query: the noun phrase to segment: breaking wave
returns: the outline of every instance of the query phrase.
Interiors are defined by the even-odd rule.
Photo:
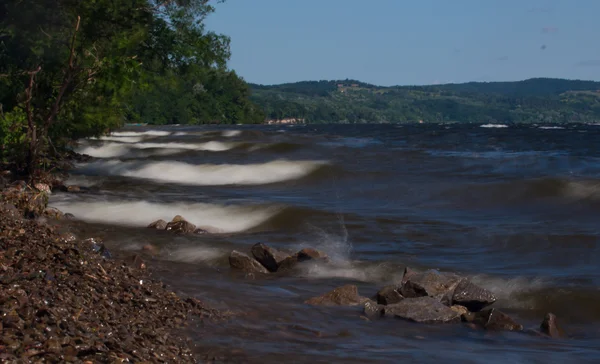
[[[205,203],[157,203],[145,201],[128,201],[124,202],[108,201],[73,201],[66,200],[54,202],[51,205],[64,211],[72,213],[79,219],[84,221],[119,225],[144,227],[159,219],[170,221],[175,215],[180,215],[199,227],[212,233],[229,233],[245,231],[257,226],[272,217],[284,208],[280,206],[229,206]]]
[[[253,185],[266,184],[299,179],[307,176],[328,165],[325,161],[293,161],[281,159],[265,163],[241,165],[233,164],[209,164],[197,165],[180,162],[140,162],[100,161],[94,162],[81,166],[78,171],[85,174],[95,174],[128,177],[190,185]]]

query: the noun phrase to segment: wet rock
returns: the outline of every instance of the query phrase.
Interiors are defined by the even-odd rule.
[[[287,257],[279,262],[277,271],[285,271],[293,269],[300,263],[310,261],[316,261],[329,262],[328,258],[326,254],[311,248],[306,248],[293,255]]]
[[[49,217],[53,219],[58,219],[56,220],[63,218],[64,214],[59,210],[55,208],[49,207],[44,210],[44,215]]]
[[[496,297],[489,291],[480,287],[465,279],[460,282],[455,289],[452,298],[452,303],[466,307],[469,311],[476,312],[492,304],[496,301]]]
[[[435,270],[429,270],[422,273],[410,273],[409,276],[405,279],[399,292],[405,297],[410,298],[427,296],[436,298],[448,306],[451,304],[454,291],[463,278],[451,273],[441,273]]]
[[[564,332],[557,322],[557,318],[553,313],[549,313],[545,315],[543,322],[540,324],[540,329],[542,333],[547,335],[553,338],[560,338],[565,336]]]
[[[176,215],[171,221],[171,222],[175,222],[188,221],[180,215]]]
[[[65,219],[70,220],[74,220],[75,218],[75,216],[71,213],[65,213],[64,216]]]
[[[193,233],[197,235],[201,235],[210,233],[208,231],[201,228],[196,228]]]
[[[385,287],[378,291],[376,296],[378,304],[387,305],[397,303],[401,301],[404,297],[400,293],[398,287],[394,285],[390,285]]]
[[[127,257],[124,262],[128,266],[137,269],[145,269],[146,265],[144,261],[138,254]]]
[[[66,186],[66,192],[72,193],[76,193],[81,192],[81,188],[79,186],[73,185],[68,185],[70,186]]]
[[[463,314],[462,317],[463,321],[476,324],[487,330],[521,331],[523,330],[523,326],[517,323],[508,315],[496,309],[490,309],[474,313]]]
[[[401,318],[403,319],[420,323],[447,323],[460,322],[460,314],[443,304],[438,299],[431,297],[422,297],[406,298],[395,304],[384,306],[384,315],[387,316]]]
[[[248,273],[268,273],[268,270],[256,260],[249,256],[235,250],[231,252],[229,258],[229,262],[231,267]]]
[[[156,221],[155,221],[147,226],[147,228],[155,229],[160,230],[164,230],[167,228],[167,224],[169,224],[164,220],[160,219]]]
[[[359,296],[357,286],[353,285],[344,285],[333,290],[321,296],[311,298],[305,301],[306,304],[314,305],[331,306],[335,305],[344,306],[352,306],[362,304],[369,299],[364,297]]]
[[[181,221],[169,222],[166,226],[165,230],[175,232],[175,233],[186,234],[192,233],[196,230],[196,226],[193,224],[184,220],[185,221]]]
[[[456,312],[460,315],[463,316],[461,315],[469,314],[469,310],[465,307],[460,305],[454,305],[449,307]]]
[[[264,266],[268,271],[272,272],[276,272],[278,269],[279,263],[288,257],[288,255],[266,245],[262,243],[257,243],[251,247],[251,252],[254,258]]]
[[[379,304],[371,300],[369,300],[364,303],[363,312],[366,317],[370,319],[373,319],[381,317],[383,315],[384,305]]]
[[[328,260],[328,256],[324,253],[311,248],[304,248],[297,253],[297,258],[299,262],[300,262],[308,260],[316,260],[320,259],[324,260]]]
[[[403,285],[407,282],[409,278],[417,274],[418,272],[409,267],[405,267],[402,280],[401,281],[401,285]]]

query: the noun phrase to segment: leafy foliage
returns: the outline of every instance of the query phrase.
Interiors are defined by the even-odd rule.
[[[130,0],[118,2],[110,0],[81,1],[77,0],[44,0],[34,1],[8,0],[0,4],[0,105],[2,113],[0,124],[0,157],[27,169],[29,174],[40,164],[40,156],[63,151],[74,139],[98,135],[120,126],[127,121],[158,123],[259,122],[265,117],[260,110],[250,102],[248,84],[226,67],[230,54],[228,37],[206,31],[202,20],[215,10],[208,0]],[[14,153],[19,151],[18,159]]]
[[[577,81],[557,79],[538,78],[517,82],[466,83],[430,86],[406,86],[380,87],[352,80],[302,82],[270,86],[251,85],[253,92],[252,99],[263,108],[269,119],[301,118],[308,122],[340,122],[351,123],[374,122],[389,122],[396,123],[424,121],[429,122],[579,122],[596,121],[600,119],[600,83],[591,81]]]

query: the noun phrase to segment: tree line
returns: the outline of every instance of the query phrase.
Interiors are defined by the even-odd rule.
[[[128,122],[139,122],[156,124],[245,123],[259,123],[265,119],[263,111],[249,99],[250,88],[235,72],[227,68],[230,52],[229,37],[206,30],[204,20],[216,9],[210,0],[134,0],[120,1],[38,0],[34,1],[6,0],[0,6],[0,157],[3,163],[31,176],[49,159],[58,157],[78,138],[96,136],[119,127]]]

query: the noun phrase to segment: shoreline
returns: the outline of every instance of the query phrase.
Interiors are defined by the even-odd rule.
[[[0,360],[40,360],[76,362],[127,362],[131,361],[195,363],[199,361],[201,353],[193,352],[191,338],[183,331],[191,322],[220,321],[228,315],[209,307],[199,300],[174,293],[162,282],[152,277],[152,273],[140,256],[133,255],[123,259],[113,258],[102,242],[94,238],[81,239],[68,232],[61,232],[60,221],[70,219],[60,211],[46,206],[48,199],[43,184],[36,184],[37,190],[18,180],[8,181],[0,176],[0,253],[0,308],[3,318],[0,322]]]

